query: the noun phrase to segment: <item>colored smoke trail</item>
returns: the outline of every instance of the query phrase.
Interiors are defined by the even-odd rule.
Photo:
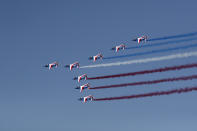
[[[154,47],[164,45],[171,44],[169,45],[174,44],[175,44],[184,42],[197,40],[197,38],[186,38],[188,39],[177,40],[165,42],[156,43],[152,44],[147,43],[145,44],[140,44],[139,46],[127,47],[124,49],[135,49],[149,47]]]
[[[187,88],[183,88],[177,89],[166,91],[151,92],[149,93],[139,94],[127,96],[113,97],[99,98],[95,99],[97,98],[94,98],[94,101],[99,101],[114,100],[129,99],[139,98],[148,97],[157,96],[164,95],[168,95],[178,93],[178,94],[183,93],[194,91],[197,91],[197,87],[191,87]]]
[[[197,75],[192,75],[190,76],[186,76],[171,78],[162,79],[149,81],[143,81],[130,83],[118,84],[113,85],[101,86],[90,88],[88,89],[101,89],[112,88],[123,87],[130,86],[143,85],[156,84],[166,82],[181,81],[196,79],[197,79]]]
[[[190,57],[195,56],[197,56],[197,52],[185,52],[187,53],[183,53],[168,55],[166,56],[154,57],[142,59],[130,60],[129,61],[117,62],[112,63],[100,64],[89,65],[80,67],[81,68],[89,68],[104,67],[118,66],[122,65],[137,64],[152,62],[167,60],[177,59]]]
[[[178,50],[183,49],[185,49],[197,47],[197,44],[193,44],[189,45],[177,47],[164,49],[155,50],[144,52],[137,53],[133,54],[123,55],[117,56],[107,57],[102,58],[104,59],[113,59],[120,58],[131,57],[136,56],[147,55],[156,53],[160,53],[165,52]]]
[[[149,39],[146,41],[151,41],[164,40],[171,39],[180,38],[193,36],[197,35],[197,32],[195,32],[191,33],[183,34],[171,36],[162,37]]]
[[[111,75],[101,76],[95,77],[91,77],[89,78],[88,76],[88,80],[102,79],[111,78],[120,77],[133,76],[137,75],[150,74],[152,73],[163,72],[177,70],[185,69],[190,68],[195,68],[197,67],[197,63],[191,63],[193,64],[188,64],[176,66],[167,67],[155,69],[150,70],[146,70],[135,72],[126,73]]]

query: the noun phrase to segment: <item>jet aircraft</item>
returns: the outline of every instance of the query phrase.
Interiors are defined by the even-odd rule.
[[[79,62],[75,62],[72,64],[64,66],[67,68],[71,68],[70,69],[71,72],[73,68],[79,68]]]
[[[83,75],[76,77],[73,78],[73,80],[78,80],[79,83],[81,80],[87,80],[87,74],[83,74]]]
[[[47,64],[43,67],[48,67],[49,69],[50,70],[55,67],[56,69],[58,66],[58,62],[55,61],[55,62],[48,64]]]
[[[83,97],[82,97],[77,100],[82,101],[85,103],[88,101],[93,101],[94,99],[95,98],[91,95]]]
[[[90,84],[88,83],[86,84],[85,84],[81,86],[74,88],[76,89],[80,89],[80,93],[81,92],[85,89],[89,89],[90,88]]]
[[[116,46],[111,49],[114,50],[117,52],[120,50],[123,50],[127,47],[123,44]]]
[[[141,41],[145,41],[146,42],[148,38],[146,35],[143,35],[143,36],[133,39],[133,41],[137,41],[139,44]]]
[[[94,62],[98,59],[102,59],[103,57],[104,56],[100,53],[94,56],[89,57],[89,60],[93,60]]]

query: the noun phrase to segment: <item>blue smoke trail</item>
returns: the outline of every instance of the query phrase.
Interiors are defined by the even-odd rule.
[[[137,53],[133,54],[123,55],[119,56],[105,57],[102,59],[111,59],[122,58],[136,56],[147,55],[151,54],[164,52],[173,51],[181,49],[185,49],[195,47],[197,47],[197,44],[191,44],[193,45],[189,45],[178,47],[165,49],[155,50],[144,52]]]
[[[146,41],[152,41],[163,40],[172,39],[186,37],[193,36],[197,35],[197,32],[194,32],[192,33],[183,34],[179,35],[169,36],[157,38],[150,39]]]
[[[140,48],[151,47],[162,46],[160,45],[174,44],[184,42],[197,40],[197,38],[187,38],[189,39],[176,40],[172,41],[164,42],[153,44],[148,44],[139,46],[129,47],[124,48],[126,49],[133,49]]]

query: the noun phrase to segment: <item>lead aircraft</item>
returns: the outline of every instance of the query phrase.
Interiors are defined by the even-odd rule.
[[[49,69],[50,70],[55,67],[56,69],[58,66],[58,62],[55,61],[55,62],[48,64],[47,64],[43,67],[48,67]]]

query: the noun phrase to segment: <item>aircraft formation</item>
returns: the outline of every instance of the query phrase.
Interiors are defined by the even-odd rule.
[[[142,75],[150,73],[161,72],[172,70],[180,70],[188,68],[195,68],[197,67],[197,63],[191,63],[193,64],[180,65],[172,67],[166,67],[150,70],[144,70],[142,71],[119,74],[104,76],[92,77],[88,77],[87,74],[83,74],[73,78],[73,80],[77,80],[79,84],[82,81],[98,79],[112,78],[117,77],[124,77],[128,76],[141,74]],[[168,82],[178,80],[176,81],[181,80],[196,79],[197,77],[195,76],[186,76],[188,77],[173,78],[163,79],[165,80],[146,81],[130,83],[125,83],[116,85],[112,85],[96,87],[91,87],[90,83],[87,83],[80,86],[78,86],[74,89],[78,89],[81,94],[84,90],[91,89],[99,89],[110,88],[136,85],[149,84],[153,84],[163,82]],[[126,96],[119,97],[101,98],[96,99],[91,95],[85,96],[78,99],[84,103],[88,101],[112,100],[124,99],[135,98],[144,97],[151,96],[155,96],[152,94],[159,95],[166,95],[170,94],[197,90],[197,87],[191,87],[193,88],[178,89],[174,91],[171,90],[164,93],[160,92],[154,92],[146,94],[141,94],[129,96],[129,98]],[[148,39],[148,36],[146,35],[141,36],[131,40],[136,42],[139,44],[144,43],[149,44],[149,41],[152,41],[166,39],[173,39],[179,37],[185,37],[190,36],[197,35],[197,34],[191,33],[190,34],[186,34],[160,38]],[[149,60],[148,59],[144,59],[146,62],[162,59],[160,60],[181,58],[193,56],[197,56],[197,52],[192,52],[183,54],[180,58],[181,54],[177,54],[169,56],[160,57],[156,59],[157,58],[149,58]],[[89,68],[93,66],[89,65],[91,66],[86,66],[80,67],[80,63],[78,61],[74,61],[76,62],[63,66],[66,68],[69,68],[70,72],[77,68]],[[128,49],[125,44],[121,44],[111,48],[111,50],[116,52],[123,51],[126,49]],[[97,55],[89,57],[88,59],[93,61],[94,62],[100,59],[107,59],[107,57],[104,57],[102,53],[98,53]],[[54,68],[57,68],[59,65],[57,61],[54,62],[46,65],[44,67],[48,68],[50,70]],[[109,63],[108,66],[112,66],[118,64],[116,63]],[[127,64],[132,64],[132,61],[127,61],[126,65]],[[97,65],[92,65],[95,67],[99,67],[103,64]],[[161,52],[164,50],[158,50],[154,52]],[[187,47],[191,47],[189,46],[191,45],[187,46]],[[192,47],[194,47],[194,45],[191,46]],[[181,49],[179,48],[181,47],[177,48],[178,49]],[[176,49],[175,47],[174,50],[176,50]],[[141,61],[143,61],[142,60],[138,60]],[[167,51],[170,49],[166,50]]]

